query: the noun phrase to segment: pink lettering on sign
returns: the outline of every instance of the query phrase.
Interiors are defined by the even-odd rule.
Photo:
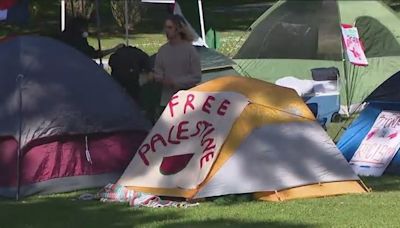
[[[371,131],[373,132],[370,132],[367,136],[366,140],[368,140],[372,138],[376,133],[376,131]]]
[[[155,144],[158,142],[161,142],[163,146],[167,146],[167,143],[162,136],[163,135],[157,134],[156,134],[151,138],[151,142],[150,143],[152,152],[156,152]]]
[[[208,127],[212,126],[212,124],[206,121],[199,121],[196,125],[196,131],[194,133],[190,135],[190,137],[201,136],[208,128]],[[201,127],[204,126],[204,128],[202,131]]]
[[[187,111],[187,107],[189,107],[193,110],[195,110],[195,108],[192,102],[194,101],[195,97],[193,94],[189,94],[187,97],[187,98],[184,108],[184,113],[185,115]]]
[[[229,105],[231,104],[231,102],[225,99],[221,104],[217,112],[219,114],[217,115],[223,116],[225,115]]]
[[[172,97],[167,105],[168,109],[164,112],[164,116],[163,120],[169,120],[162,123],[167,125],[160,128],[156,128],[158,132],[153,132],[146,138],[146,142],[138,149],[137,153],[141,162],[146,166],[150,166],[154,162],[158,162],[159,160],[152,160],[159,156],[169,155],[180,156],[179,152],[191,154],[197,159],[195,165],[199,164],[201,168],[205,167],[207,162],[212,162],[215,156],[217,145],[220,147],[220,140],[221,136],[216,133],[219,129],[215,125],[219,122],[218,118],[225,119],[220,117],[232,113],[228,112],[231,102],[225,97],[221,98],[211,95],[200,96],[193,92],[189,92],[185,94],[178,93]],[[179,149],[178,144],[184,145],[184,150]],[[190,146],[186,146],[186,140],[190,142]],[[184,114],[190,114],[188,117]],[[154,153],[162,153],[160,154],[153,154]]]
[[[150,146],[148,144],[144,144],[139,148],[138,153],[143,162],[146,166],[149,166],[149,162],[147,158],[146,157],[146,153],[150,150]]]
[[[168,104],[169,110],[170,108],[170,113],[171,117],[174,117],[174,111],[173,107],[178,105],[179,104],[178,102],[174,102],[174,100],[178,99],[179,97],[178,95],[174,95],[171,99]]]
[[[174,125],[170,128],[168,136],[168,142],[172,144],[180,144],[180,142],[176,140],[172,139],[173,131],[175,127]]]
[[[400,125],[400,120],[399,116],[387,117],[384,115],[382,115],[379,120],[379,124],[386,128],[395,128]]]
[[[212,128],[208,129],[208,128],[208,125],[207,128],[205,130],[207,129],[207,132],[203,135],[203,133],[204,133],[204,130],[202,134],[203,136],[203,137],[202,141],[211,133],[216,129],[214,128]],[[211,124],[210,126],[212,126]]]
[[[177,139],[180,140],[184,140],[189,139],[189,136],[182,135],[184,134],[184,133],[189,131],[189,129],[187,128],[183,128],[188,124],[190,123],[187,121],[183,121],[178,124]]]
[[[393,139],[397,137],[397,132],[393,133],[388,136],[390,139]]]
[[[203,147],[207,142],[207,145],[203,152],[203,153],[211,150],[215,149],[216,145],[215,146],[214,139],[212,138],[211,138],[204,140],[201,144]]]
[[[200,132],[201,131],[200,127],[201,127],[203,121],[199,121],[198,123],[197,121],[196,127],[196,131],[192,134],[189,136],[192,137],[197,136]]]
[[[205,162],[209,162],[213,157],[214,156],[214,152],[210,152],[206,154],[201,157],[200,162],[200,168],[203,168],[203,166]]]
[[[211,103],[209,102],[214,101],[215,101],[215,97],[213,96],[208,96],[204,104],[203,105],[202,110],[207,113],[210,114]]]

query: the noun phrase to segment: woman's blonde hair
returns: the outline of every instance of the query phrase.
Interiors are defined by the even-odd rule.
[[[183,40],[191,42],[194,40],[194,36],[193,32],[189,29],[189,27],[184,18],[178,15],[171,15],[165,20],[168,20],[172,22],[175,26],[179,34]]]

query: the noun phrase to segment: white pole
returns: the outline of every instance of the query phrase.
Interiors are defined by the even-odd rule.
[[[199,14],[200,19],[201,33],[203,41],[205,41],[205,32],[204,21],[203,12],[202,1],[200,0],[198,0],[198,4]]]
[[[129,46],[129,23],[128,6],[128,0],[125,0],[125,4],[124,8],[125,14],[125,32],[126,46]]]
[[[100,53],[102,50],[100,34],[100,26],[101,28],[100,15],[99,7],[100,2],[99,0],[95,0],[96,14],[97,29],[97,33],[98,49]],[[100,66],[103,67],[103,64],[102,57],[99,58],[100,62]]]
[[[66,17],[65,6],[66,2],[65,4],[65,0],[61,0],[61,31],[64,31],[65,29],[65,21]]]

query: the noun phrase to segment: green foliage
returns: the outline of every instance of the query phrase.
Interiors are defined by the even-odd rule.
[[[392,4],[400,4],[400,0],[381,0],[387,4],[391,5]]]
[[[144,4],[142,4],[140,0],[127,0],[129,1],[121,0],[111,0],[111,10],[115,20],[120,28],[125,28],[126,22],[126,18],[128,22],[128,26],[129,30],[134,30],[135,26],[141,22],[142,18],[142,16],[146,8],[145,8]],[[128,13],[128,18],[125,17],[125,8],[127,5]]]
[[[73,17],[77,17],[90,18],[91,15],[94,9],[94,0],[66,0],[66,11],[68,16]]]

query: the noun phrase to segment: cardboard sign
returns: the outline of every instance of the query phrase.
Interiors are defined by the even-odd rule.
[[[149,187],[170,188],[195,189],[205,179],[218,155],[221,147],[229,133],[233,124],[248,104],[248,99],[241,94],[229,92],[220,92],[216,93],[184,91],[180,91],[174,95],[158,121],[137,152],[131,163],[126,170],[119,182],[124,185]]]
[[[358,148],[350,162],[350,164],[356,173],[363,176],[381,176],[393,158],[396,154],[400,147],[400,113],[398,112],[382,111],[376,120],[373,126]]]
[[[346,25],[342,25],[341,27],[343,40],[346,51],[349,61],[355,65],[363,66],[367,66],[368,62],[361,43],[359,36],[358,31],[356,27]]]

